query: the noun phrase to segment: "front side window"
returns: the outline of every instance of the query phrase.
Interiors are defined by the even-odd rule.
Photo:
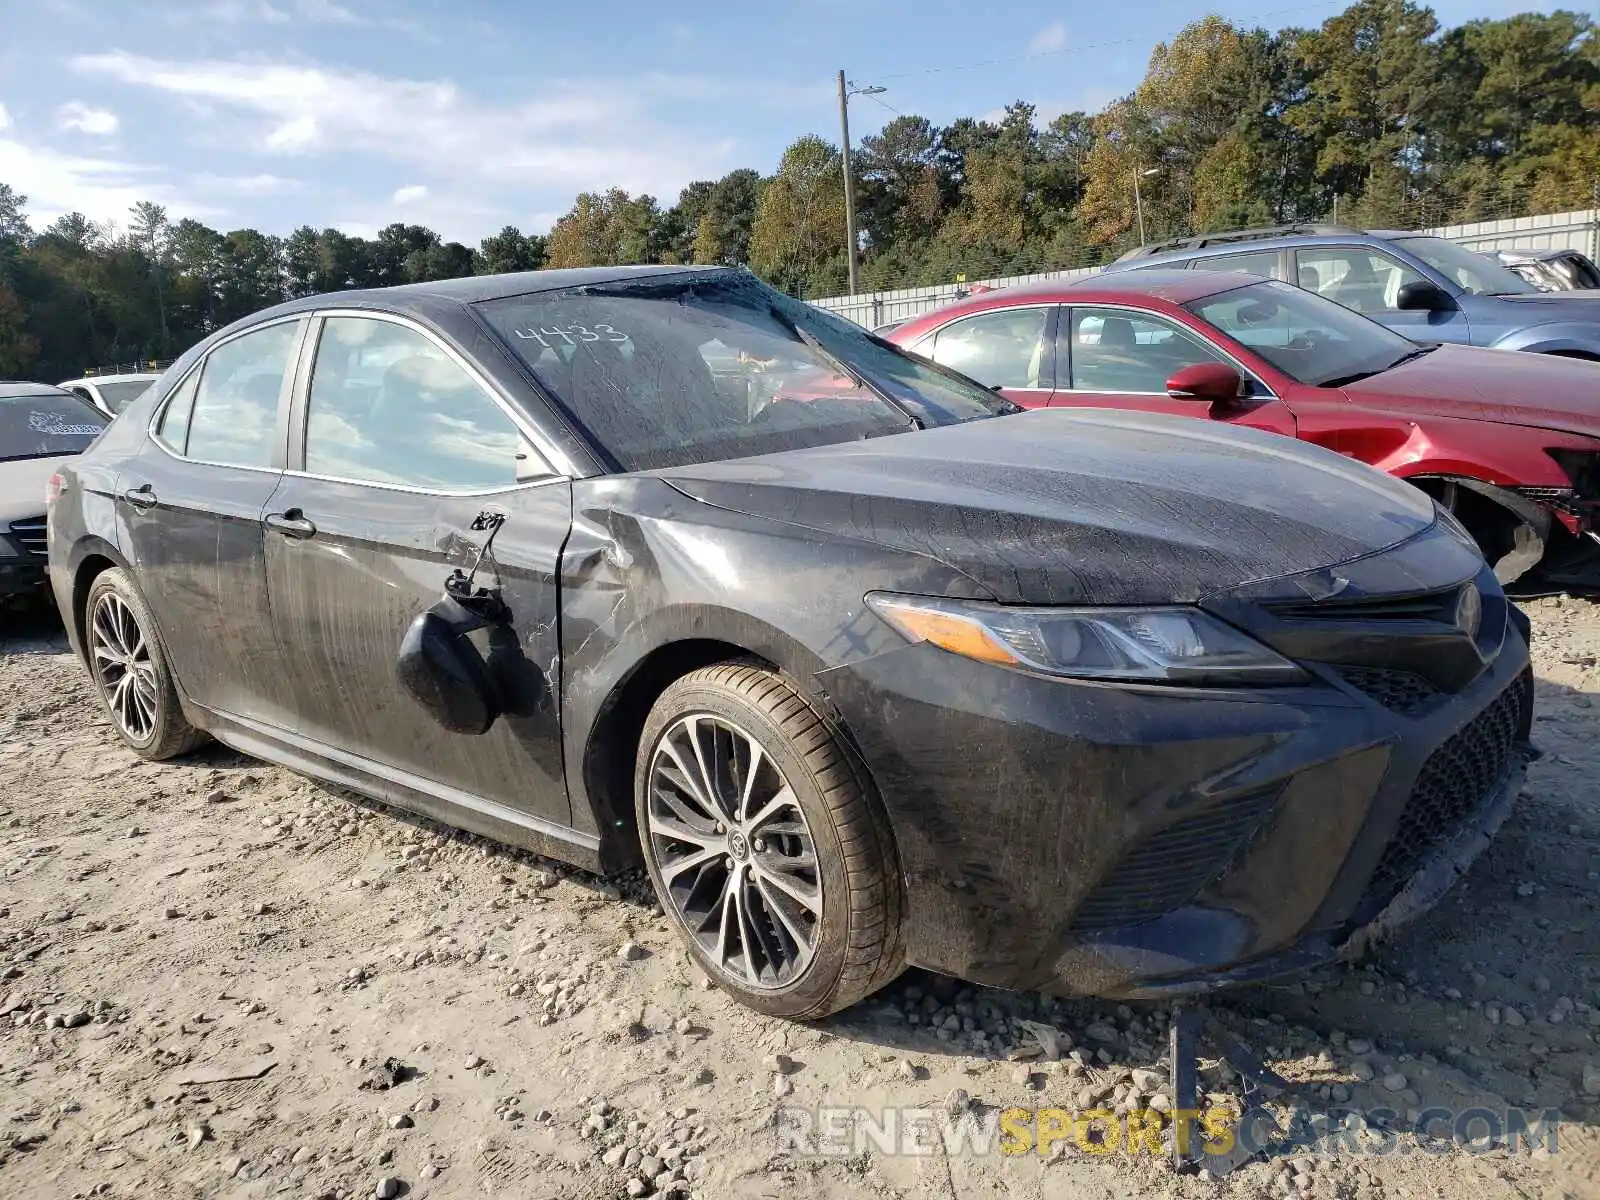
[[[1011,411],[1010,402],[933,363],[915,357],[843,320],[780,294],[744,271],[666,274],[482,302],[477,309],[577,425],[626,472],[748,456],[910,431],[918,424],[946,424]]]
[[[335,316],[325,320],[311,377],[305,439],[305,470],[310,473],[351,480],[443,491],[483,491],[514,487],[520,479],[536,474],[533,454],[512,419],[450,355],[419,331],[392,322],[365,318]]]
[[[1535,285],[1485,256],[1442,238],[1429,236],[1394,239],[1394,243],[1435,269],[1468,293],[1485,295],[1532,294],[1539,290]]]
[[[1084,391],[1165,394],[1168,378],[1182,367],[1202,362],[1228,362],[1198,338],[1165,319],[1123,309],[1074,309],[1070,320],[1072,389]]]
[[[1297,255],[1299,282],[1304,289],[1325,297],[1355,312],[1368,314],[1398,311],[1398,293],[1403,284],[1422,281],[1422,276],[1385,254],[1359,247],[1318,247],[1298,250]]]
[[[1185,306],[1196,316],[1257,354],[1298,382],[1319,386],[1334,384],[1386,369],[1419,349],[1416,344],[1379,324],[1320,297],[1278,282],[1265,281],[1195,300]]]
[[[941,328],[934,337],[930,358],[989,387],[1036,389],[1050,386],[1045,334],[1050,309],[1038,306],[984,313],[959,320]],[[925,344],[922,353],[929,353]]]
[[[286,320],[226,341],[210,353],[202,367],[187,430],[187,445],[181,452],[194,459],[215,464],[267,468],[274,464],[279,400],[299,329],[299,322]]]

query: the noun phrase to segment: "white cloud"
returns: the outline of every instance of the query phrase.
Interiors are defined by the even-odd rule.
[[[12,119],[8,111],[4,105],[0,103],[0,131],[8,128],[12,123]]]
[[[396,204],[408,204],[425,198],[428,194],[428,189],[425,185],[415,184],[400,187],[392,194],[392,201]]]
[[[1058,20],[1046,26],[1037,32],[1029,42],[1029,54],[1045,54],[1063,51],[1068,46],[1068,31],[1065,22]]]
[[[62,105],[57,111],[57,121],[60,128],[94,136],[109,136],[118,130],[120,122],[116,115],[108,110],[94,107],[79,101],[73,101]]]
[[[709,139],[656,118],[651,111],[660,100],[725,87],[690,76],[651,77],[628,84],[614,81],[550,82],[528,98],[496,105],[466,95],[451,81],[422,81],[314,66],[240,61],[162,61],[119,52],[78,57],[72,65],[88,74],[157,91],[186,102],[207,105],[244,122],[243,128],[216,133],[234,147],[283,156],[362,154],[407,164],[433,179],[463,187],[501,186],[524,202],[528,191],[561,192],[617,186],[671,198],[687,180],[719,174],[732,163],[734,145],[729,139]]]
[[[205,216],[213,210],[195,203],[148,168],[115,159],[67,154],[47,148],[30,146],[15,139],[0,137],[0,177],[29,198],[28,213],[34,228],[41,228],[66,212],[79,211],[94,219],[125,221],[128,209],[139,200],[151,200],[167,206],[173,216]]]
[[[317,25],[340,25],[355,28],[381,28],[421,36],[424,27],[417,20],[389,15],[367,15],[335,0],[209,0],[196,8],[167,10],[166,16],[170,23],[188,25],[196,22],[226,25],[252,24],[287,25],[298,23]]]

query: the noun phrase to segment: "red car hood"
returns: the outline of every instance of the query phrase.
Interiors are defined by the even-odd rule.
[[[1600,364],[1535,353],[1475,348],[1446,344],[1408,363],[1343,387],[1350,400],[1365,406],[1391,409],[1402,415],[1464,418],[1600,437]]]

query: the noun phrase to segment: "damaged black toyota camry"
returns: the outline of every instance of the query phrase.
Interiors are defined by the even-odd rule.
[[[1268,977],[1349,952],[1439,897],[1494,832],[1518,787],[1532,714],[1526,626],[1464,532],[1422,492],[1320,448],[1262,433],[1129,412],[1017,410],[998,395],[730,269],[618,268],[516,274],[311,297],[258,313],[197,345],[50,485],[49,575],[72,639],[123,741],[147,759],[180,755],[208,738],[481,834],[607,873],[644,863],[668,917],[713,980],[756,1010],[804,1019],[841,1009],[913,964],[987,984],[1078,994],[1153,996]]]

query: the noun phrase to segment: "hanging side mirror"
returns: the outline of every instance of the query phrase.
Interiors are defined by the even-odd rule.
[[[488,667],[468,635],[489,623],[448,595],[413,620],[401,642],[395,665],[396,675],[402,687],[437,723],[450,732],[475,735],[486,733],[502,710],[502,702]]]

